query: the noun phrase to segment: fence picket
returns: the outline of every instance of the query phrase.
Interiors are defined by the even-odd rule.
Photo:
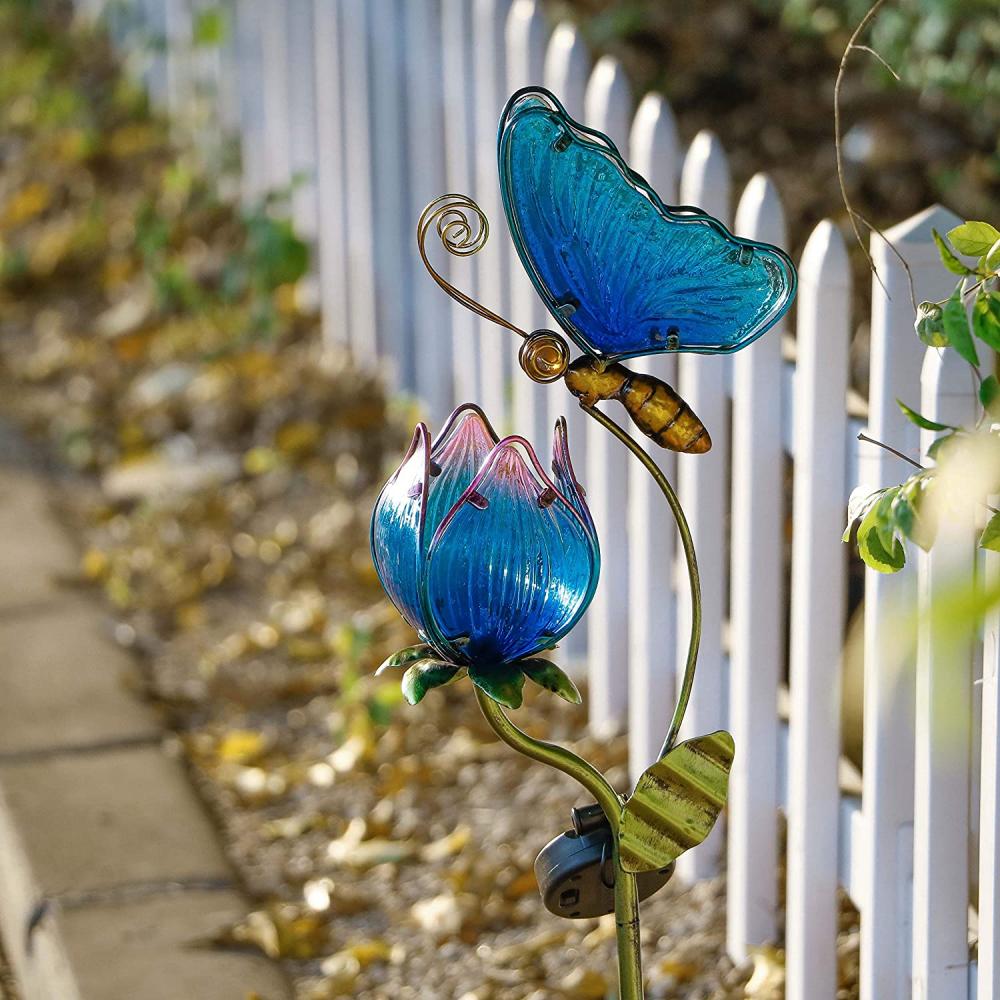
[[[862,911],[860,991],[862,1000],[908,1000],[910,993],[910,883],[912,875],[914,663],[899,661],[901,608],[914,606],[916,575],[913,563],[892,576],[865,570],[863,837],[862,851],[869,874],[864,897],[857,901]],[[919,297],[937,299],[950,293],[951,275],[942,268],[930,231],[947,232],[959,219],[937,205],[885,231],[885,240],[873,235],[871,250],[880,279],[873,279],[869,390],[868,434],[877,440],[889,442],[915,459],[919,457],[919,431],[902,414],[895,399],[915,401],[924,351],[915,336],[907,272],[891,247],[905,257]],[[858,445],[860,481],[871,490],[902,481],[913,470],[905,463],[880,447],[862,442]]]
[[[340,14],[338,5],[327,0],[314,0],[317,174],[319,258],[323,337],[326,344],[347,344],[349,335],[347,263],[344,249],[347,242],[347,222],[345,210],[344,169],[343,95],[341,87],[342,73],[340,50]],[[244,150],[247,138],[244,124]]]
[[[633,782],[656,759],[672,713],[675,691],[674,664],[669,653],[675,646],[676,607],[673,580],[677,528],[658,488],[641,464],[628,462],[629,604],[629,690],[643,694],[629,702],[629,767]],[[661,94],[648,93],[639,104],[630,133],[630,166],[647,180],[668,205],[676,202],[680,149],[673,113]],[[677,465],[673,453],[661,448],[631,425],[630,432],[672,482]],[[676,356],[662,355],[640,359],[641,370],[676,384]]]
[[[507,301],[510,244],[499,192],[496,153],[497,125],[506,100],[506,58],[504,40],[510,0],[475,0],[473,34],[476,57],[476,71],[471,79],[475,95],[475,198],[489,221],[492,237],[478,255],[478,293],[483,304],[496,311],[502,311]],[[482,405],[499,431],[509,431],[507,392],[512,371],[513,346],[511,334],[486,321],[478,321],[475,328],[480,342]]]
[[[678,360],[679,391],[712,434],[713,448],[707,455],[680,455],[677,460],[678,492],[688,516],[702,574],[703,627],[697,679],[682,733],[683,738],[708,733],[725,726],[722,633],[726,602],[727,572],[724,529],[728,500],[727,468],[729,440],[729,412],[727,404],[727,362],[724,358],[683,354]],[[681,203],[698,206],[728,224],[730,217],[731,184],[726,153],[716,135],[704,130],[694,138],[683,163],[680,192]],[[689,883],[716,874],[722,850],[722,824],[718,824],[710,837],[698,848],[679,859],[677,873]],[[690,624],[690,597],[686,586],[679,586],[676,664],[682,669],[685,662]]]
[[[288,33],[288,19],[284,5],[262,0],[259,5],[264,123],[265,186],[271,191],[288,189],[292,174],[290,155]]]
[[[374,208],[372,182],[374,151],[371,138],[368,29],[371,9],[361,9],[351,0],[340,0],[340,55],[342,70],[343,128],[346,240],[343,250],[346,256],[348,291],[349,341],[354,359],[359,365],[372,366],[377,364],[375,293],[373,276],[374,258],[372,239]],[[440,360],[447,365],[449,356],[446,352]],[[435,303],[438,313],[442,310],[444,303]],[[433,398],[429,391],[427,403],[432,404]],[[433,57],[428,47],[428,62]],[[415,215],[410,228],[415,226]]]
[[[586,487],[602,550],[601,580],[587,616],[589,660],[589,720],[592,731],[599,734],[622,729],[627,717],[629,552],[628,547],[628,452],[595,422],[590,421],[586,432],[587,470]],[[627,150],[632,98],[624,70],[616,60],[605,55],[595,65],[585,92],[585,124],[611,137],[620,150]]]
[[[515,0],[508,15],[505,33],[507,53],[507,90],[511,94],[525,86],[538,84],[542,81],[548,36],[548,27],[537,0]],[[548,407],[553,394],[553,386],[534,383],[517,372],[513,384],[513,405],[514,428],[541,448],[551,434]],[[518,325],[529,332],[541,328],[551,327],[553,323],[523,267],[512,241],[510,247],[510,263],[509,316]],[[560,393],[566,391],[558,383],[554,389]]]
[[[590,71],[590,57],[586,45],[574,26],[567,22],[556,26],[550,38],[543,70],[543,84],[560,99],[571,116],[578,120],[583,120],[585,92]],[[557,396],[552,400],[551,417],[561,412],[566,418],[568,436],[577,474],[586,481],[587,475],[586,440],[588,419],[579,406],[564,393],[561,397]],[[563,666],[577,678],[586,673],[587,637],[588,626],[586,615],[563,642]]]
[[[735,960],[744,960],[749,949],[777,939],[778,827],[777,751],[778,745],[777,697],[784,659],[783,474],[782,420],[785,401],[782,397],[782,323],[733,359],[730,665],[730,726],[739,749],[731,774],[728,819],[727,947]],[[747,185],[736,212],[735,229],[738,235],[783,246],[786,240],[784,213],[776,188],[767,176],[759,173]]]
[[[838,857],[840,656],[843,634],[847,550],[839,538],[843,529],[847,423],[845,405],[847,383],[850,310],[850,269],[843,239],[831,222],[823,221],[812,233],[802,255],[797,312],[798,357],[795,390],[795,453],[790,630],[789,800],[788,804],[786,925],[786,994],[789,1000],[833,1000],[837,990],[836,958]]]
[[[448,192],[472,194],[474,182],[474,101],[469,82],[475,75],[475,55],[472,44],[472,11],[466,0],[442,0],[442,42],[446,57],[443,61],[443,76],[445,119],[444,136]],[[457,402],[480,399],[482,376],[476,316],[456,301],[450,305],[453,346],[454,392]],[[442,262],[442,267],[449,263],[448,273],[452,282],[475,299],[477,294],[477,258],[470,257]],[[446,256],[438,253],[436,261]]]
[[[976,562],[972,506],[965,510],[949,509],[948,518],[942,518],[934,548],[918,557],[918,604],[919,612],[916,681],[913,856],[913,996],[919,1000],[947,997],[952,1000],[968,997],[968,971],[969,831],[973,654],[971,634],[960,638],[927,618],[931,605],[970,579]],[[975,421],[968,365],[954,351],[927,350],[921,374],[921,412],[932,420],[961,426]],[[921,432],[921,444],[924,452],[934,439],[935,432]]]
[[[978,940],[977,1000],[998,1000],[1000,996],[1000,888],[997,884],[997,873],[1000,868],[1000,761],[997,756],[1000,743],[1000,607],[995,607],[985,622],[982,691],[981,781],[979,863]],[[985,555],[985,585],[992,586],[1000,585],[1000,554],[987,551]],[[990,502],[996,507],[998,499],[994,497]]]
[[[371,105],[372,167],[372,187],[375,206],[372,231],[377,331],[381,371],[389,386],[415,392],[416,387],[414,338],[410,335],[410,318],[412,314],[412,271],[408,265],[414,252],[414,232],[416,220],[409,218],[406,196],[409,163],[403,155],[379,155],[380,151],[398,150],[404,130],[405,86],[403,68],[404,48],[402,0],[369,0],[370,24],[383,26],[377,40],[370,38]]]
[[[240,84],[239,118],[241,171],[242,175],[241,194],[244,205],[252,206],[261,198],[267,188],[266,160],[265,151],[261,27],[259,14],[260,0],[237,0],[235,14],[238,73]]]
[[[287,91],[288,103],[285,112],[289,120],[289,170],[294,185],[291,204],[293,222],[299,235],[310,243],[314,243],[317,233],[316,169],[316,119],[314,64],[314,32],[312,0],[287,0]]]

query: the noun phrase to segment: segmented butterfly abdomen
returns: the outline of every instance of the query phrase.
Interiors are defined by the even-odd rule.
[[[701,454],[711,450],[711,439],[709,433],[692,409],[668,384],[653,376],[632,372],[619,362],[605,365],[589,356],[582,356],[569,365],[564,377],[568,388],[585,406],[592,407],[600,400],[615,399],[621,402],[638,428],[660,446],[679,452]]]

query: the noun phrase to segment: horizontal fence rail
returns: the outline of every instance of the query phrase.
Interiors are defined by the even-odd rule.
[[[788,1000],[833,1000],[837,995],[838,886],[861,911],[861,996],[867,1000],[1000,1000],[997,868],[1000,790],[997,614],[979,639],[956,646],[927,619],[918,631],[900,609],[927,608],[947,587],[976,573],[972,510],[945,540],[893,578],[866,571],[864,582],[864,765],[858,788],[843,789],[841,695],[849,549],[840,542],[846,496],[859,483],[874,490],[908,475],[901,460],[856,438],[861,429],[917,458],[928,444],[896,407],[897,396],[950,424],[970,419],[968,373],[915,340],[908,278],[921,298],[939,299],[950,290],[931,237],[959,220],[937,205],[871,239],[879,277],[873,284],[868,401],[860,406],[848,389],[853,298],[845,241],[831,221],[822,221],[803,242],[798,302],[784,323],[734,358],[683,356],[640,359],[640,366],[675,385],[712,431],[714,447],[706,456],[675,456],[640,440],[678,489],[690,519],[703,577],[704,631],[698,677],[683,736],[730,727],[737,738],[727,823],[677,865],[689,882],[728,870],[727,947],[737,962],[784,931]],[[215,52],[192,44],[202,0],[79,0],[80,17],[107,15],[112,38],[146,83],[152,101],[174,115],[210,161],[229,130],[242,150],[242,198],[249,208],[274,189],[289,191],[294,224],[318,252],[314,280],[327,343],[348,348],[360,365],[379,365],[392,388],[415,395],[436,428],[456,402],[475,398],[499,428],[525,434],[542,447],[560,413],[567,417],[576,468],[583,476],[602,544],[602,582],[583,624],[563,644],[569,667],[589,680],[589,723],[596,734],[627,729],[632,779],[656,759],[686,656],[691,607],[672,522],[651,479],[556,386],[537,386],[516,373],[516,339],[447,300],[422,269],[415,247],[415,222],[426,202],[450,190],[472,195],[490,220],[493,236],[476,258],[437,261],[452,281],[526,330],[552,325],[506,234],[496,170],[496,123],[508,95],[523,84],[542,83],[557,94],[573,116],[606,133],[668,202],[699,205],[747,237],[786,245],[781,194],[764,174],[737,191],[720,138],[703,130],[685,148],[664,95],[635,96],[621,63],[606,55],[595,62],[573,24],[549,25],[539,0],[225,0],[225,35]],[[787,819],[785,914],[779,909],[779,814]],[[978,964],[969,960],[969,901],[978,899]]]

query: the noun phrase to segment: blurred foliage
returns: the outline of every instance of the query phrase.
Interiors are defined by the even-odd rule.
[[[1000,119],[1000,21],[996,0],[900,0],[884,5],[872,23],[868,44],[894,68],[903,83],[929,95],[942,94],[995,122]],[[838,0],[832,3],[821,0],[754,0],[761,8],[778,17],[794,31],[821,37],[852,31],[871,7],[871,0]],[[874,60],[870,68],[871,81],[889,89],[896,87],[892,76]]]

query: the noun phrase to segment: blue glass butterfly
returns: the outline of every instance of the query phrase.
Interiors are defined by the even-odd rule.
[[[666,352],[731,353],[751,343],[782,317],[795,294],[796,278],[793,263],[779,247],[734,237],[723,224],[695,207],[666,207],[644,179],[629,169],[611,139],[574,121],[550,92],[532,86],[512,95],[500,120],[498,143],[500,186],[510,232],[522,262],[546,306],[572,340],[592,357],[605,361]]]

